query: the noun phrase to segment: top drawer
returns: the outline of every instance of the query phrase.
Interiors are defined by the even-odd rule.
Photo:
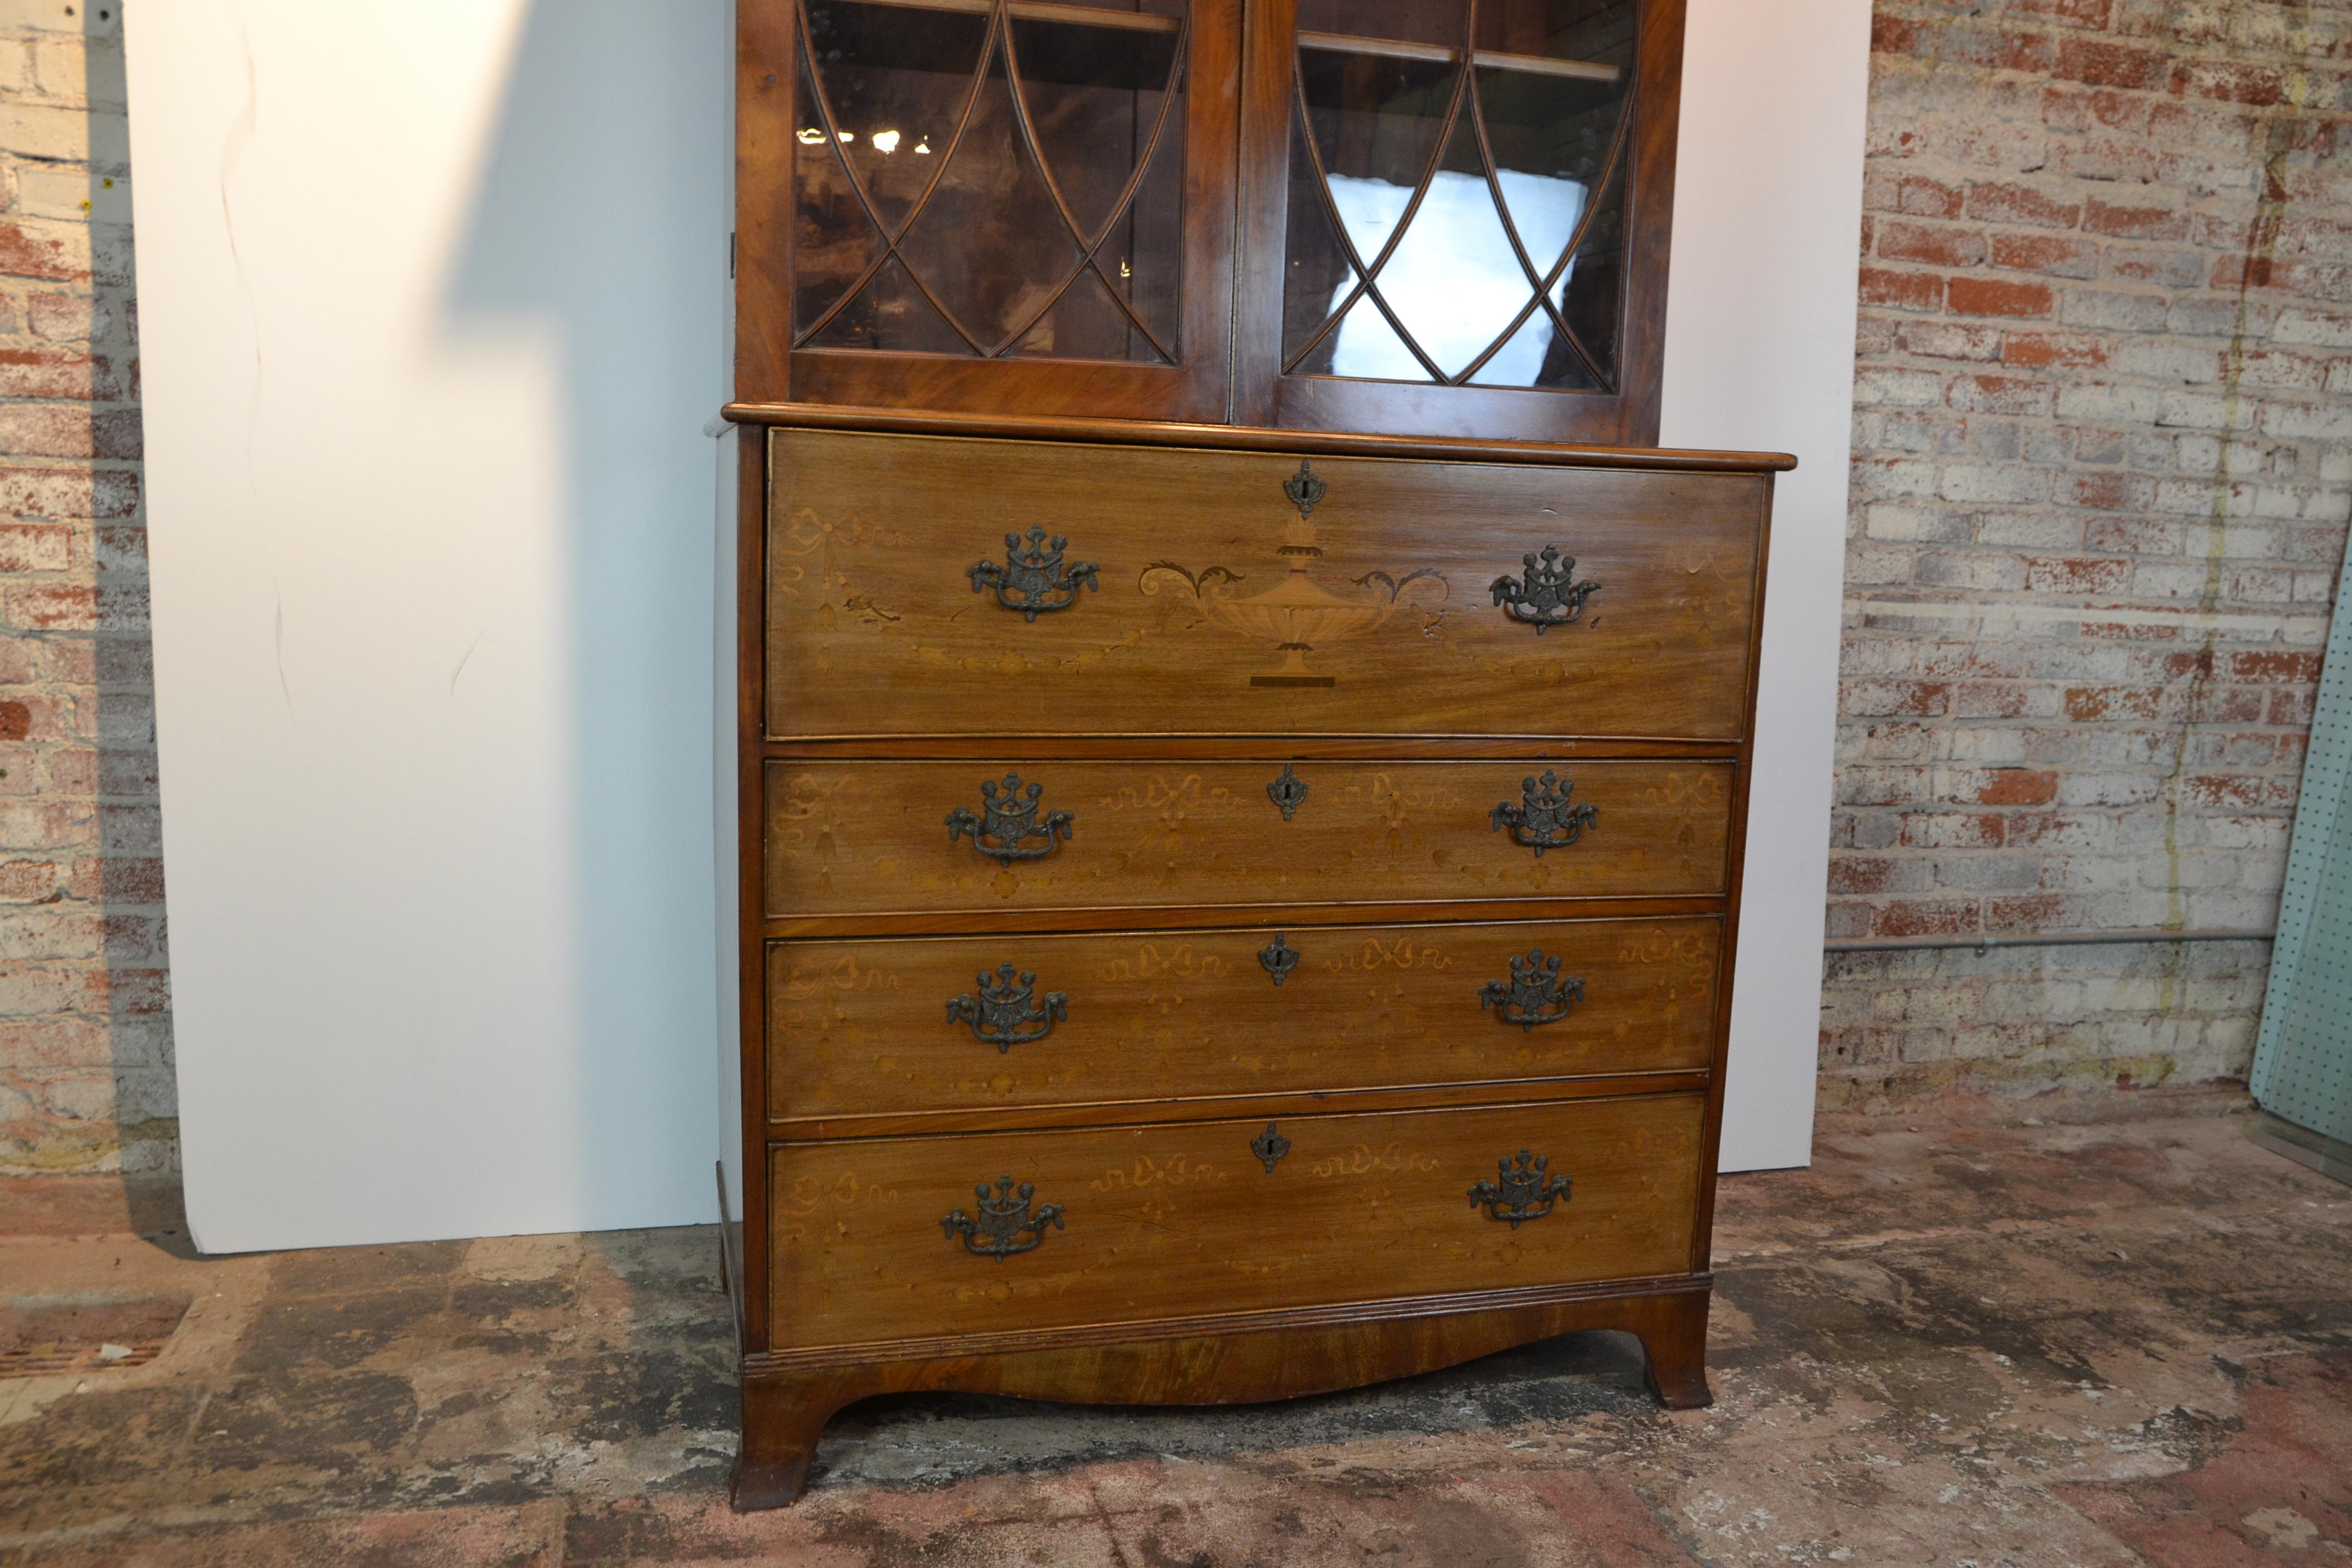
[[[1760,476],[1353,458],[1312,459],[1258,453],[782,429],[772,432],[767,587],[768,731],[777,739],[946,735],[1293,734],[1617,737],[1731,742],[1741,735],[1767,488]]]

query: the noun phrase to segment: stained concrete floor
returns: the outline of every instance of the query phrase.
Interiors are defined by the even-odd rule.
[[[2089,1100],[2018,1110],[1954,1104],[1895,1119],[1825,1121],[1814,1169],[1727,1179],[1718,1226],[1712,1410],[1668,1415],[1641,1395],[1638,1351],[1614,1335],[1577,1336],[1381,1389],[1246,1410],[1119,1411],[931,1395],[855,1406],[829,1430],[810,1495],[790,1511],[736,1517],[722,1500],[732,1436],[728,1333],[709,1230],[614,1233],[195,1259],[172,1236],[0,1236],[0,1305],[17,1312],[13,1366],[0,1339],[0,1564],[586,1568],[593,1564],[1105,1564],[1126,1568],[1806,1563],[2200,1567],[2352,1564],[2352,1192],[2248,1144],[2245,1117],[2195,1100],[2121,1120]],[[162,1344],[83,1344],[108,1323],[167,1323],[183,1298],[189,1309]]]

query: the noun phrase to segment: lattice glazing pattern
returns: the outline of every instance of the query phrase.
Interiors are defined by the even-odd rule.
[[[1577,391],[1613,391],[1622,282],[1626,163],[1637,0],[1302,0],[1296,57],[1283,365],[1286,374]]]
[[[1177,363],[1187,9],[1181,0],[1146,0],[1130,9],[1015,0],[802,0],[795,179],[793,345],[997,359],[1032,357]]]

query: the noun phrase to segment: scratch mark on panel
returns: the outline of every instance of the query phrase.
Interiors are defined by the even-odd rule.
[[[449,682],[449,691],[453,698],[457,681],[472,655],[487,633],[480,633],[470,642],[454,668]]]

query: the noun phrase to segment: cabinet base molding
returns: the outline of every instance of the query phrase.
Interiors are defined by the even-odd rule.
[[[1713,1402],[1703,1368],[1711,1274],[1204,1317],[1037,1333],[946,1338],[746,1355],[741,1367],[743,1440],[730,1488],[733,1506],[743,1510],[785,1506],[800,1496],[821,1430],[839,1409],[873,1395],[919,1391],[954,1391],[1069,1403],[1196,1405],[1252,1403],[1337,1391],[1434,1371],[1567,1332],[1611,1329],[1634,1334],[1645,1346],[1648,1388],[1669,1409],[1695,1408]]]

